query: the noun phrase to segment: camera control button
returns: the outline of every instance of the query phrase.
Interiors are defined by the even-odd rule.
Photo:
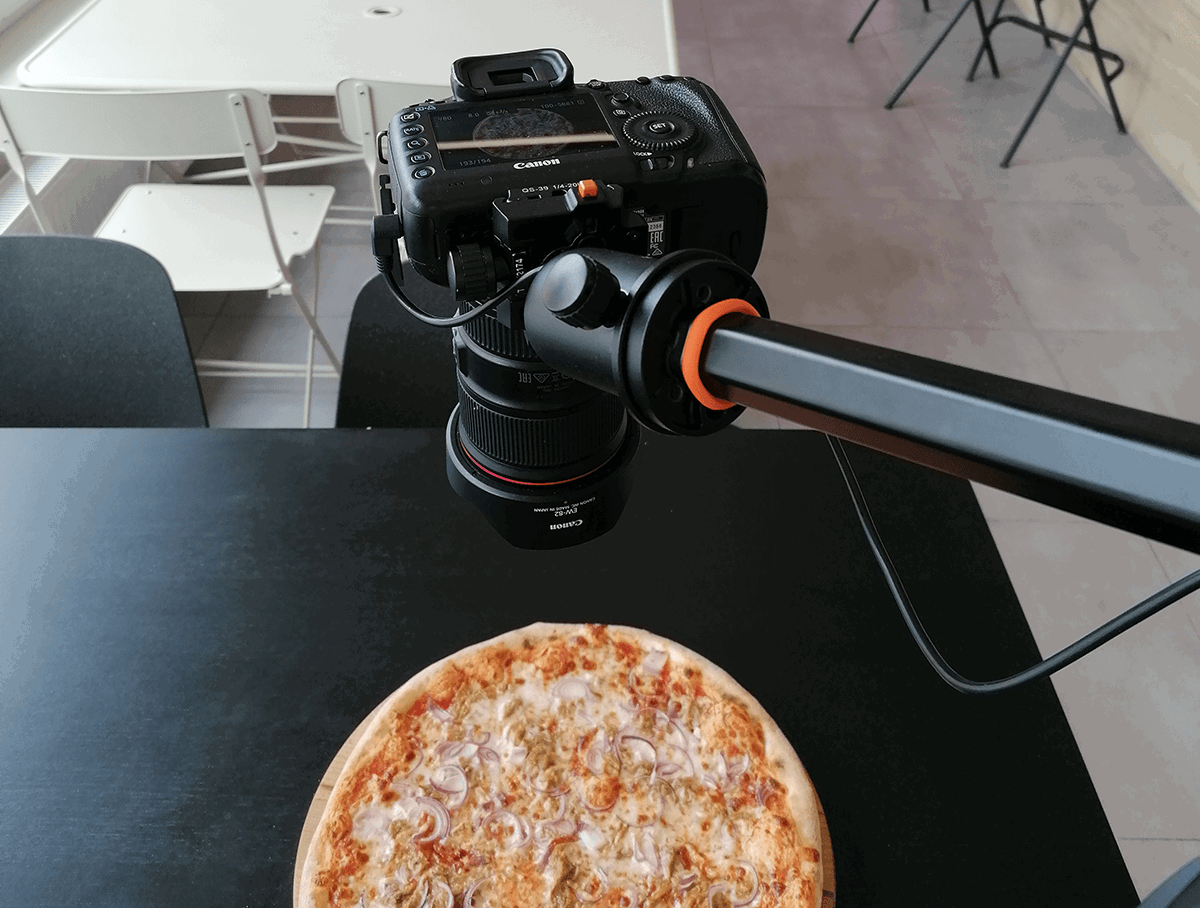
[[[652,80],[650,78],[643,75],[636,78],[637,84],[645,85],[650,84]]]
[[[688,120],[675,114],[653,113],[643,113],[626,121],[623,127],[624,134],[635,147],[654,152],[664,152],[682,148],[697,137],[697,128]]]
[[[415,138],[407,140],[404,144],[407,149],[417,149],[425,147],[428,144],[426,139],[422,138]]]
[[[426,166],[418,168],[412,171],[412,176],[416,179],[424,179],[432,176],[435,172],[434,168]]]
[[[630,101],[631,96],[626,92],[622,91],[613,94],[610,99],[613,104],[624,104]]]
[[[409,136],[419,134],[424,131],[424,126],[419,124],[413,124],[402,127],[402,132],[404,135]]]
[[[430,160],[432,156],[429,152],[422,151],[410,155],[408,159],[410,163],[417,164]]]
[[[619,118],[625,119],[631,115],[631,112],[625,108],[617,107],[612,110],[613,115]]]
[[[419,114],[415,112],[407,112],[399,114],[401,121],[405,122],[409,122],[417,120],[419,118]]]
[[[604,90],[608,88],[607,83],[597,79],[592,79],[587,83],[587,87],[594,90]]]

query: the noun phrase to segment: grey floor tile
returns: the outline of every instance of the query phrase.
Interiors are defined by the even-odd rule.
[[[1200,765],[1192,757],[1200,748],[1200,640],[1185,608],[1169,607],[1055,675],[1054,682],[1112,828],[1118,837],[1200,837]],[[1077,522],[993,521],[991,530],[1043,654],[1050,655],[1165,585],[1167,580],[1147,541],[1097,524]]]
[[[773,415],[759,411],[748,409],[732,423],[734,427],[744,429],[780,429],[780,420]]]
[[[779,108],[822,106],[857,107],[877,107],[890,90],[894,79],[890,63],[880,54],[855,55],[845,42],[820,35],[794,35],[787,30],[767,30],[745,32],[710,42],[717,91],[727,104],[747,106],[771,106]]]
[[[1031,326],[998,262],[990,239],[982,225],[984,214],[979,202],[864,199],[785,201],[775,208],[786,217],[786,225],[777,219],[761,264],[755,272],[777,317],[798,324],[1026,330]]]
[[[1066,389],[1064,383],[1037,334],[1031,331],[890,327],[886,326],[833,326],[829,332],[851,339],[1047,387]]]
[[[1171,839],[1157,838],[1135,839],[1124,838],[1117,841],[1140,898],[1144,899],[1159,885],[1187,863],[1200,855],[1200,839]]]
[[[183,318],[185,332],[194,358],[198,356],[198,351],[202,349],[208,334],[215,320],[215,316],[195,316]]]
[[[303,384],[301,379],[227,378],[201,377],[201,384],[210,426],[218,428],[300,428],[303,424]],[[329,428],[334,426],[337,395],[335,381],[328,379],[316,379],[314,383],[310,423],[311,428]]]
[[[1177,306],[1165,298],[1159,273],[1170,253],[1165,238],[1158,249],[1147,234],[1156,214],[1146,206],[1047,202],[1035,205],[998,202],[985,204],[986,223],[997,258],[1035,328],[1047,331],[1113,330],[1118,331],[1169,331],[1181,326]]]
[[[1189,326],[1171,331],[1043,331],[1048,350],[1067,381],[1069,390],[1087,396],[1200,424],[1200,371],[1196,367],[1197,352],[1200,348],[1200,326]]]
[[[978,483],[971,483],[985,518],[989,521],[1038,521],[1061,522],[1083,521],[1084,518]]]
[[[1065,72],[1021,143],[1008,169],[1000,166],[1036,97],[1036,90],[1004,103],[981,103],[971,106],[928,103],[913,106],[927,127],[963,196],[982,200],[1111,202],[1149,204],[1180,204],[1181,196],[1132,137],[1117,133],[1110,114],[1096,107],[1095,99],[1075,75]]]
[[[789,108],[784,116],[773,106],[734,106],[731,111],[764,170],[769,199],[821,198],[961,199],[959,192],[922,120],[913,112],[862,108],[806,107]]]

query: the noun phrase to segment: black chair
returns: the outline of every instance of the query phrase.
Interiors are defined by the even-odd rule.
[[[124,243],[81,236],[0,236],[0,427],[206,427],[208,423],[193,361],[172,284],[162,266],[150,255]]]
[[[405,312],[379,274],[364,284],[355,302],[346,341],[335,424],[339,427],[444,427],[458,399],[450,328],[428,326]],[[403,287],[406,296],[425,311],[438,315],[453,315],[453,298],[450,291],[411,275]]]

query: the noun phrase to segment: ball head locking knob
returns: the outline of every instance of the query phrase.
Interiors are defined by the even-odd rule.
[[[539,279],[546,289],[547,309],[559,319],[568,324],[585,329],[597,328],[606,322],[623,295],[618,280],[605,266],[581,253],[566,253],[553,260],[545,269]]]

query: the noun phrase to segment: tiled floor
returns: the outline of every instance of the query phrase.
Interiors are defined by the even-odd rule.
[[[771,202],[767,242],[756,274],[778,319],[1200,423],[1200,214],[1190,207],[1130,137],[1117,135],[1108,111],[1068,69],[1007,171],[997,165],[1054,63],[1036,36],[1015,28],[995,33],[1002,79],[962,80],[975,49],[976,28],[967,16],[892,112],[881,104],[946,21],[952,3],[934,0],[927,15],[917,0],[882,0],[853,47],[844,40],[865,8],[863,0],[675,0],[681,69],[712,84],[729,105],[765,168]],[[1138,888],[1143,895],[1200,848],[1200,597],[1194,594],[1061,673],[1054,680]],[[1041,647],[1053,651],[1171,579],[1200,567],[1200,558],[982,488],[980,501]],[[198,357],[304,358],[308,333],[289,299],[236,294],[182,298],[187,329]],[[375,271],[363,228],[327,227],[319,258],[319,319],[336,349],[344,342],[355,295]],[[296,426],[302,419],[302,386],[297,380],[204,379],[203,390],[214,426]],[[338,186],[337,205],[367,205],[366,175],[358,164],[303,176]],[[334,425],[336,383],[319,379],[312,409],[314,426]],[[780,427],[776,418],[747,413],[746,426]],[[302,286],[312,287],[316,274],[311,261],[298,265]],[[629,78],[639,73],[578,73],[579,77]]]

